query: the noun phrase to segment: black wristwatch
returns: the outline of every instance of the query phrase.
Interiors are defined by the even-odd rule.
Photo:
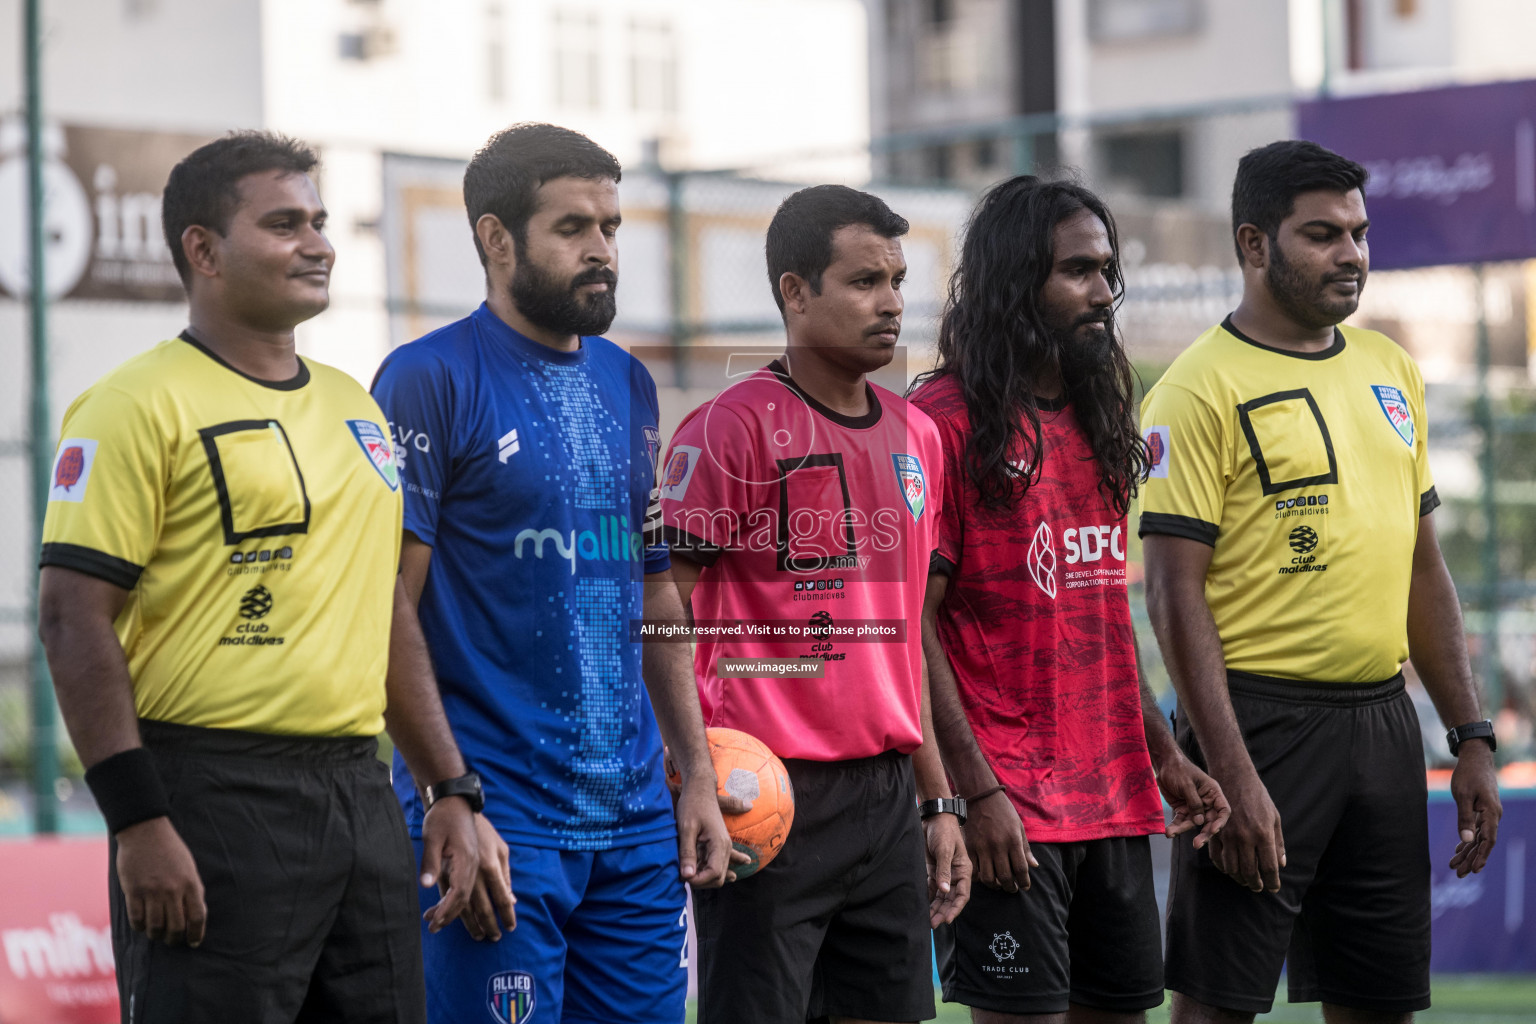
[[[464,775],[439,782],[426,787],[423,792],[424,811],[428,811],[439,801],[448,797],[463,797],[469,804],[473,813],[479,813],[483,810],[485,803],[480,777],[473,771]]]
[[[956,816],[960,825],[965,825],[967,818],[967,807],[965,799],[958,798],[937,798],[921,802],[918,806],[920,817],[925,820],[930,817],[943,813],[950,813]]]
[[[1457,756],[1461,744],[1471,739],[1486,739],[1491,750],[1496,752],[1497,746],[1492,722],[1486,719],[1481,721],[1462,725],[1450,729],[1447,733],[1447,740],[1451,755]]]

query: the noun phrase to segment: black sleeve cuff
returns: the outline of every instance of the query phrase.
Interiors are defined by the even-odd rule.
[[[709,543],[672,525],[663,525],[663,534],[671,554],[675,556],[680,556],[706,567],[713,566],[724,551],[721,547]]]
[[[1214,547],[1218,536],[1218,525],[1194,518],[1178,515],[1158,513],[1144,513],[1140,517],[1138,535],[1143,538],[1149,534],[1160,534],[1181,537],[1197,541]]]
[[[1441,505],[1441,501],[1438,496],[1436,488],[1433,486],[1421,495],[1419,509],[1419,516],[1422,517],[1429,514],[1435,509]]]
[[[930,554],[929,575],[941,575],[953,579],[957,566],[951,561],[943,556],[939,551],[935,550]]]
[[[126,590],[132,590],[143,571],[143,567],[89,547],[65,543],[46,543],[42,546],[39,567],[56,566],[71,569],[100,579]]]

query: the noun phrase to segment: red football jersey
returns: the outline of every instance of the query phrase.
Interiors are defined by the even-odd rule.
[[[1098,465],[1070,407],[1040,413],[1043,464],[1038,478],[1010,510],[987,510],[962,464],[971,426],[959,385],[947,375],[925,383],[911,399],[937,423],[944,449],[944,497],[936,566],[951,578],[938,618],[939,632],[956,678],[961,701],[980,748],[1019,812],[1029,839],[1065,842],[1160,832],[1165,825],[1145,739],[1126,582],[1127,518],[1114,512],[1099,489]]]
[[[706,565],[692,593],[691,608],[699,626],[720,625],[723,633],[698,637],[696,675],[706,724],[748,731],[782,757],[829,761],[874,756],[891,749],[908,754],[921,744],[921,613],[929,562],[937,541],[942,457],[937,430],[927,416],[890,391],[869,385],[871,410],[864,418],[840,416],[800,390],[776,365],[747,377],[689,414],[679,426],[662,473],[661,502],[665,530],[675,553]],[[815,659],[824,663],[824,678],[722,677],[716,672],[721,658]]]

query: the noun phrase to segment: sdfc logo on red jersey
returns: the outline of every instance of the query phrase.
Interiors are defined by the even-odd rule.
[[[904,454],[891,454],[904,499],[914,520],[920,520],[926,505],[926,481],[924,472],[920,462],[915,456]]]

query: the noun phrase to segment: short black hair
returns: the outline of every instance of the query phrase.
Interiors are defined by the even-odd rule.
[[[1235,238],[1241,224],[1253,224],[1272,239],[1277,239],[1280,225],[1294,210],[1296,196],[1306,192],[1323,190],[1341,192],[1364,189],[1369,174],[1364,167],[1313,142],[1302,140],[1284,140],[1251,150],[1241,158],[1234,182],[1232,198],[1232,227],[1234,244],[1240,263],[1243,256]]]
[[[307,175],[320,163],[314,150],[304,143],[281,134],[248,130],[234,131],[193,151],[172,168],[162,198],[162,229],[175,266],[184,285],[190,284],[191,268],[182,247],[182,235],[189,226],[198,225],[224,235],[241,200],[237,182],[248,175],[272,171]]]
[[[821,185],[800,190],[787,197],[778,208],[768,228],[766,243],[767,270],[774,298],[782,316],[785,312],[785,304],[779,285],[783,273],[794,273],[807,281],[815,293],[820,293],[822,274],[833,261],[833,235],[841,227],[864,224],[885,238],[899,238],[908,232],[910,224],[876,196],[841,185]]]
[[[476,249],[483,267],[488,260],[474,228],[481,216],[490,213],[498,218],[520,248],[526,241],[527,224],[537,206],[537,191],[545,182],[562,177],[621,180],[622,170],[618,159],[583,134],[549,123],[526,122],[515,124],[493,135],[471,160],[464,174],[463,195]]]

